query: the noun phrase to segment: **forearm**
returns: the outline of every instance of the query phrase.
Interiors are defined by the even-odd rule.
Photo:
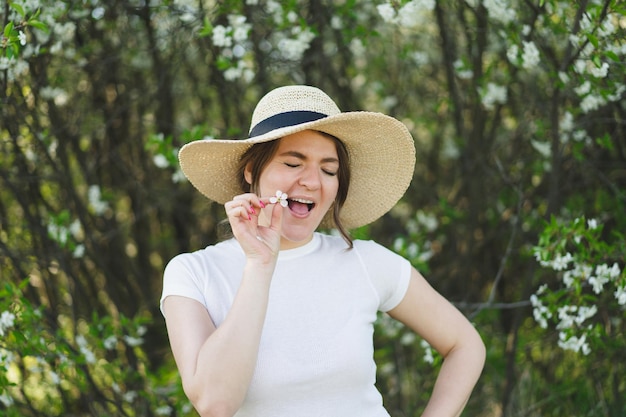
[[[202,416],[234,414],[243,402],[255,369],[260,341],[266,313],[273,265],[262,267],[248,263],[245,268],[242,281],[231,308],[223,323],[206,339],[198,354],[195,371],[186,384],[185,391],[196,408]]]
[[[430,400],[421,417],[456,417],[460,416],[483,369],[485,358],[485,347],[478,333],[474,331],[465,338],[465,343],[461,346],[450,351],[445,358],[438,376]]]

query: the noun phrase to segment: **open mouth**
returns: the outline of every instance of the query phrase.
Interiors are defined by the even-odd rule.
[[[288,205],[291,211],[300,214],[305,214],[309,212],[314,208],[315,204],[313,201],[304,199],[294,198],[288,198]]]

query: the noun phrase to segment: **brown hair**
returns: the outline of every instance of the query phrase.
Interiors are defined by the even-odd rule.
[[[274,156],[278,148],[280,139],[271,141],[255,144],[244,153],[239,161],[238,170],[239,183],[241,188],[244,192],[257,192],[259,180],[262,171]],[[347,198],[350,181],[350,165],[348,152],[343,142],[334,136],[324,132],[318,132],[334,141],[339,161],[339,168],[337,173],[338,179],[338,191],[332,209],[332,222],[348,245],[351,249],[353,246],[352,238],[349,233],[340,221],[340,211]],[[252,180],[252,184],[248,184],[244,175],[244,171],[249,164]]]

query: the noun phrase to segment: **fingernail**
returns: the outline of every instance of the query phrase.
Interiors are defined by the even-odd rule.
[[[259,201],[261,207],[264,208],[266,207],[265,203],[263,201]]]
[[[251,217],[249,213],[248,216],[248,220],[251,220]]]
[[[250,207],[249,212],[251,214],[256,214],[254,207]]]

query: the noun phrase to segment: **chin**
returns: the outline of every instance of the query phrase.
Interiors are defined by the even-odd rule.
[[[299,246],[297,245],[301,244],[305,244],[311,239],[315,229],[306,228],[306,230],[291,230],[286,232],[283,228],[282,239],[287,242],[291,245]]]

